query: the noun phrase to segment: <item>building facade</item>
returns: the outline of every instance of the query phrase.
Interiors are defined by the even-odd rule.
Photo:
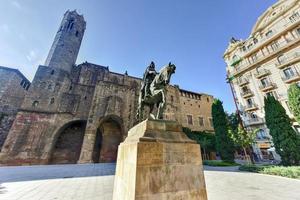
[[[124,140],[129,129],[139,122],[135,118],[138,105],[138,99],[141,83],[140,78],[130,76],[126,73],[122,74],[111,72],[108,67],[85,62],[79,65],[75,64],[86,26],[83,16],[74,11],[66,11],[45,63],[39,66],[30,87],[26,87],[30,82],[26,79],[25,90],[19,93],[22,97],[17,105],[18,109],[8,134],[0,152],[0,164],[6,165],[45,164],[72,163],[112,162],[116,161],[118,145]],[[214,132],[210,122],[213,97],[209,95],[185,91],[176,86],[169,85],[167,89],[167,106],[164,115],[165,120],[175,120],[193,130]],[[11,76],[1,76],[1,80],[9,80]]]
[[[261,158],[268,159],[272,150],[271,137],[265,123],[264,114],[264,97],[271,95],[281,102],[287,113],[293,121],[293,127],[300,132],[299,125],[295,120],[289,108],[288,103],[287,91],[291,83],[299,83],[300,79],[300,0],[280,0],[266,10],[258,19],[252,30],[250,36],[245,40],[239,40],[232,38],[228,47],[224,54],[224,59],[227,65],[227,77],[232,87],[236,102],[240,111],[245,127],[253,130],[259,129],[256,142],[254,149]]]

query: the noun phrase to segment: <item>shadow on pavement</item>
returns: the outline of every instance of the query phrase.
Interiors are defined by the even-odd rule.
[[[239,166],[222,167],[215,167],[211,166],[203,165],[204,170],[207,171],[217,171],[232,172],[240,172],[239,170]]]
[[[71,178],[80,177],[103,176],[109,176],[115,174],[115,170],[116,164],[114,163],[102,163],[100,164],[79,164],[57,165],[46,165],[24,166],[0,167],[0,183],[13,182],[25,181],[40,180],[50,179]],[[3,189],[0,184],[0,195]]]

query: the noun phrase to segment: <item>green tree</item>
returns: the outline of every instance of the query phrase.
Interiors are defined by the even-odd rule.
[[[300,122],[300,87],[295,83],[290,86],[288,90],[288,100],[290,108],[293,113],[295,117],[299,124]]]
[[[235,132],[231,127],[229,130],[230,137],[232,138],[232,139],[235,145],[241,148],[243,151],[247,161],[250,163],[252,162],[248,154],[247,153],[247,148],[250,148],[251,146],[255,141],[257,130],[253,131],[245,131],[245,130],[240,124]]]
[[[269,96],[264,99],[265,108],[265,114],[266,124],[268,128],[273,139],[273,141],[276,151],[281,157],[283,165],[300,165],[300,140],[299,136],[292,127],[292,123],[285,110],[281,104],[273,96]]]
[[[183,128],[183,130],[190,139],[194,140],[199,144],[200,144],[203,154],[204,159],[208,159],[207,156],[210,152],[216,152],[215,135],[212,133],[203,132],[197,131],[192,131],[188,128]]]
[[[232,141],[228,132],[228,121],[221,101],[217,99],[213,102],[212,106],[212,110],[213,124],[215,132],[216,138],[216,143],[217,151],[218,151],[220,155],[222,160],[230,162],[234,162],[234,146],[233,141]]]
[[[227,114],[227,118],[229,123],[230,128],[234,131],[237,131],[239,126],[239,122],[238,115],[237,113],[230,113],[232,114]]]

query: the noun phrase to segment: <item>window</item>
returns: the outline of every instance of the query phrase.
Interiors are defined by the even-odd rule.
[[[253,38],[253,40],[254,44],[258,43],[258,39],[257,38]]]
[[[275,97],[275,96],[274,92],[270,91],[272,92],[267,92],[266,95],[268,97],[272,96]]]
[[[256,112],[255,114],[254,112],[250,114],[250,117],[253,119],[257,119],[257,117]]]
[[[290,16],[289,19],[292,23],[296,21],[300,18],[300,16],[298,12],[296,12]]]
[[[52,70],[50,74],[53,75],[54,75],[54,70]]]
[[[25,82],[25,80],[22,80],[20,83],[21,86],[23,86]]]
[[[209,102],[209,98],[207,96],[207,102]]]
[[[268,31],[265,35],[267,37],[269,37],[273,35],[273,31],[272,30]]]
[[[268,80],[266,79],[268,78],[264,78],[262,79],[261,80],[261,84],[263,87],[267,87],[269,84]]]
[[[289,67],[285,69],[284,68],[283,72],[286,78],[288,78],[288,79],[294,76],[295,76],[294,71]]]
[[[256,53],[251,56],[253,62],[257,61],[257,54]]]
[[[245,85],[242,89],[242,92],[245,93],[249,91],[248,87],[246,86]]]
[[[259,129],[257,133],[257,137],[256,135],[257,139],[266,139],[267,138],[267,134],[266,133],[263,129]]]
[[[210,127],[213,127],[213,123],[212,118],[209,118]]]
[[[277,57],[277,60],[279,64],[283,64],[285,61],[285,56],[283,55],[281,55]]]
[[[232,58],[232,61],[235,62],[239,60],[239,57],[236,55],[235,54]]]
[[[33,107],[36,107],[40,104],[39,103],[38,101],[34,101],[32,104]]]
[[[79,36],[79,32],[77,30],[75,35],[76,35],[77,38]]]
[[[174,98],[171,94],[171,102],[175,101],[174,100]]]
[[[249,49],[251,49],[253,45],[254,44],[250,44],[246,47]]]
[[[199,124],[200,126],[204,126],[204,118],[203,117],[199,117]]]
[[[244,46],[243,45],[242,49],[245,53],[246,50],[246,47]]]
[[[253,102],[251,98],[250,98],[246,100],[248,106],[251,107],[253,104]]]
[[[296,31],[299,36],[300,34],[300,28],[297,28]]]
[[[193,125],[193,119],[192,115],[187,115],[187,121],[189,125]]]
[[[54,104],[55,99],[53,98],[50,99],[50,104]]]
[[[271,47],[273,50],[274,52],[277,48],[278,49],[279,46],[278,41],[273,41],[275,42],[271,43]]]
[[[72,19],[71,19],[68,24],[67,29],[71,30],[72,29],[74,24],[74,20]]]

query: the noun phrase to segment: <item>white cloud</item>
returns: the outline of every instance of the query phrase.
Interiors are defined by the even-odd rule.
[[[15,1],[12,1],[11,3],[15,8],[20,9],[22,8],[19,2]]]
[[[37,57],[37,55],[35,51],[33,50],[32,49],[26,57],[29,62],[30,62],[34,61]]]

